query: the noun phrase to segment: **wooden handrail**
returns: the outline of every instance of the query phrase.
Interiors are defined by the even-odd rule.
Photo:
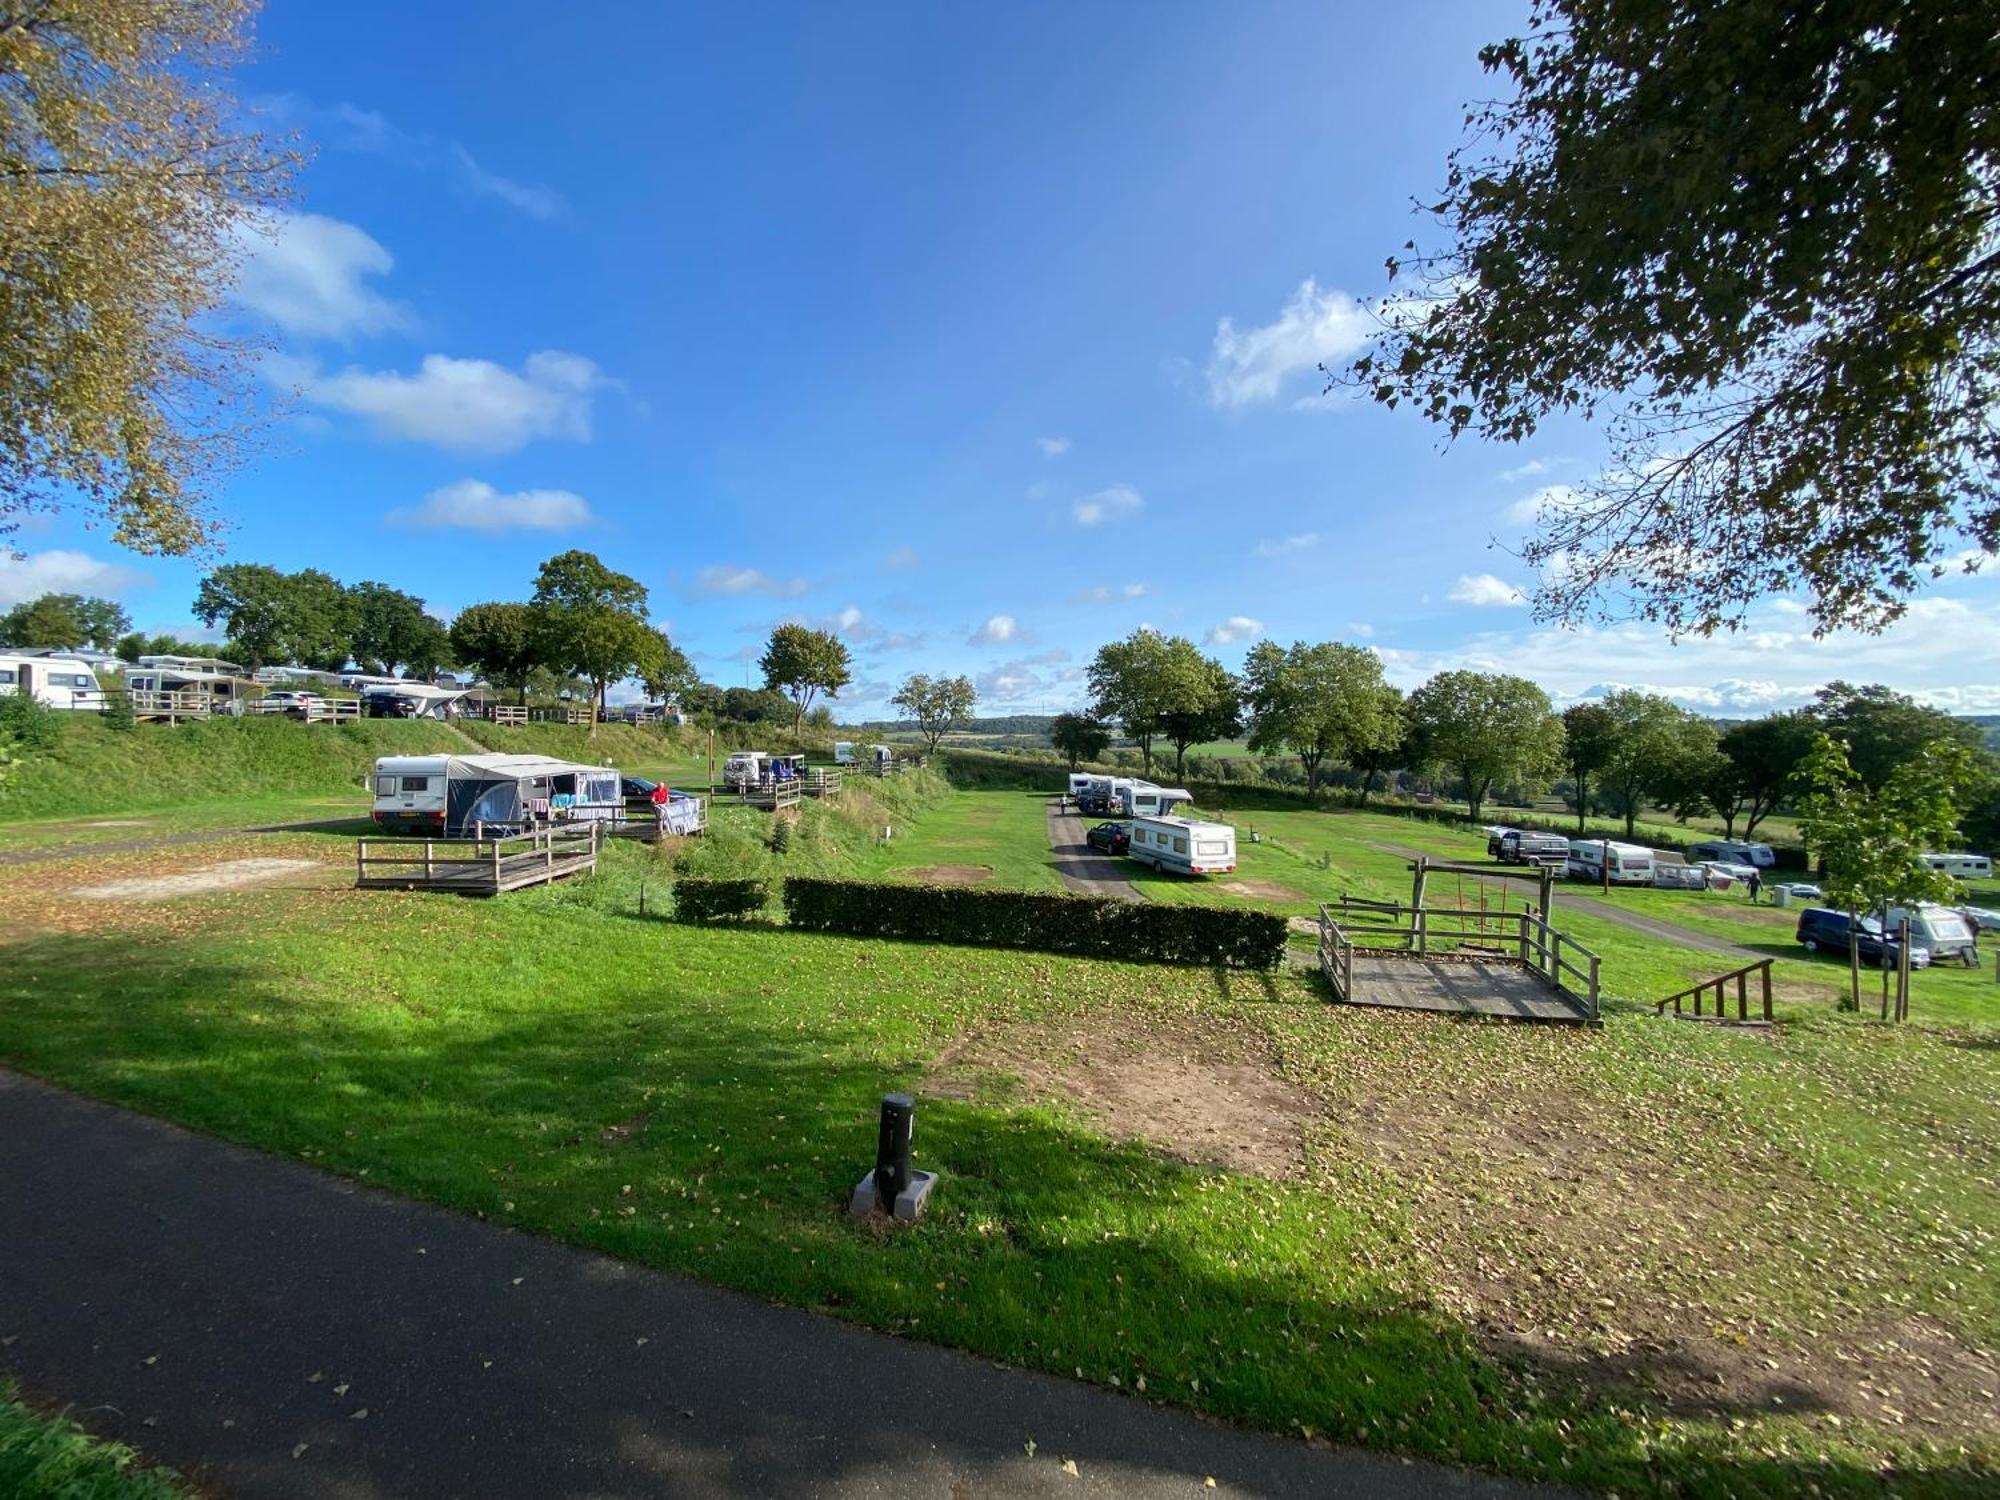
[[[1677,1016],[1683,1014],[1683,1003],[1691,999],[1696,1018],[1704,1018],[1704,998],[1710,990],[1714,992],[1713,1020],[1725,1019],[1726,987],[1733,982],[1736,991],[1737,1015],[1740,1022],[1749,1020],[1749,976],[1756,974],[1760,978],[1762,1020],[1773,1022],[1773,990],[1771,972],[1774,959],[1766,958],[1740,967],[1714,979],[1703,981],[1656,1003],[1656,1014],[1663,1015],[1670,1004]]]

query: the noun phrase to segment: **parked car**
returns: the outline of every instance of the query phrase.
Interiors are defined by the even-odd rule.
[[[1090,847],[1112,854],[1125,854],[1129,852],[1131,830],[1129,824],[1113,821],[1097,824],[1087,831],[1086,840]]]
[[[266,694],[258,705],[259,712],[270,714],[281,714],[285,716],[303,719],[310,717],[313,711],[323,703],[321,696],[310,691],[296,690],[281,690]]]
[[[1569,841],[1564,835],[1510,829],[1502,833],[1495,848],[1489,839],[1489,850],[1500,862],[1514,864],[1566,866],[1569,855]]]
[[[620,783],[621,796],[628,801],[641,800],[650,800],[659,784],[647,778],[635,776],[622,776]]]
[[[1837,957],[1845,957],[1850,947],[1850,926],[1847,914],[1825,908],[1806,908],[1800,912],[1795,938],[1808,953],[1828,952]],[[1859,918],[1857,937],[1854,944],[1862,962],[1889,967],[1897,962],[1897,942],[1885,934],[1880,923],[1871,917]],[[1925,968],[1931,963],[1930,950],[1912,943],[1910,955],[1911,968]]]
[[[422,706],[419,700],[413,697],[372,692],[364,697],[364,713],[371,718],[414,718],[419,716]]]

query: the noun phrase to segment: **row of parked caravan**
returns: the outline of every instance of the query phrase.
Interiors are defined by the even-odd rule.
[[[1573,839],[1554,833],[1490,826],[1486,830],[1488,855],[1504,863],[1545,866],[1560,869],[1570,878],[1626,886],[1648,886],[1667,889],[1726,889],[1737,882],[1759,877],[1776,866],[1775,851],[1767,844],[1733,840],[1705,841],[1689,848],[1684,863],[1661,858],[1649,847],[1608,839]]]
[[[1068,794],[1082,813],[1113,818],[1088,830],[1085,841],[1092,848],[1128,857],[1163,871],[1193,875],[1232,873],[1236,867],[1235,831],[1233,826],[1174,815],[1173,809],[1192,802],[1192,794],[1184,788],[1163,787],[1143,779],[1071,773]]]

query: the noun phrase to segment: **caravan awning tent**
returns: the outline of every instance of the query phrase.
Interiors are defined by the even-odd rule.
[[[440,790],[431,779],[442,777],[444,832],[451,835],[470,833],[478,824],[492,830],[522,826],[539,818],[562,817],[574,821],[600,821],[617,818],[623,809],[620,774],[616,768],[578,764],[540,755],[499,755],[383,757],[376,762],[377,809],[394,812],[407,781],[421,779],[427,800]]]

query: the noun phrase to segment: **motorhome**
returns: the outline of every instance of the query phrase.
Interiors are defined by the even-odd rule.
[[[1101,816],[1111,812],[1114,786],[1114,777],[1092,775],[1085,777],[1076,795],[1079,811],[1094,816]]]
[[[730,787],[754,786],[768,778],[771,756],[766,752],[755,750],[736,751],[727,757],[723,767],[723,782]]]
[[[1145,781],[1137,780],[1117,786],[1114,791],[1112,812],[1118,816],[1132,817],[1136,816],[1155,817],[1170,814],[1175,807],[1192,801],[1192,793],[1183,788],[1167,788]]]
[[[89,664],[78,657],[21,653],[0,653],[0,694],[14,695],[23,694],[48,707],[56,709],[98,711],[104,707],[104,694]]]
[[[1691,846],[1686,853],[1686,862],[1693,864],[1714,861],[1752,866],[1760,871],[1774,868],[1777,862],[1774,850],[1767,844],[1736,840],[1723,839],[1706,841]]]
[[[1642,846],[1605,840],[1571,840],[1566,870],[1570,878],[1619,885],[1652,885],[1655,863],[1653,851]]]
[[[1067,795],[1073,800],[1078,799],[1093,778],[1091,774],[1086,772],[1069,772],[1067,779]]]
[[[1158,869],[1194,875],[1234,872],[1236,865],[1235,829],[1231,825],[1170,816],[1134,818],[1131,825],[1129,856]]]
[[[1962,853],[1927,853],[1922,856],[1924,863],[1932,869],[1962,879],[1990,879],[1993,872],[1990,856]]]
[[[554,818],[572,821],[615,820],[624,812],[620,773],[615,768],[584,765],[536,755],[425,755],[380,757],[375,763],[373,821],[385,831],[455,837],[511,832]]]
[[[261,697],[264,688],[239,665],[222,659],[166,655],[145,655],[125,673],[125,685],[136,709],[143,714],[155,706],[182,711],[241,714],[245,700]]]
[[[1881,927],[1891,937],[1898,936],[1903,920],[1909,920],[1912,948],[1928,949],[1934,961],[1959,960],[1967,967],[1977,967],[1976,931],[1960,911],[1932,903],[1920,903],[1912,907],[1890,906],[1882,913]]]

